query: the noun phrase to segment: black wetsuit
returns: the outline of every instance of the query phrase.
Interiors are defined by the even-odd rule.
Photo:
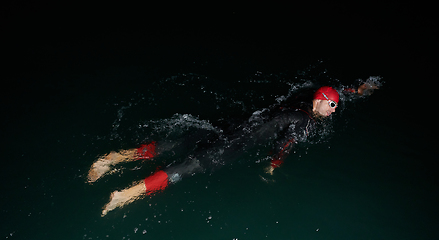
[[[210,133],[204,134],[197,131],[190,132],[191,136],[175,143],[157,145],[157,153],[168,151],[175,146],[193,150],[183,162],[178,164],[172,164],[166,168],[155,173],[145,179],[146,193],[164,189],[170,183],[178,182],[182,177],[189,176],[197,172],[214,170],[239,158],[245,153],[253,154],[256,149],[256,155],[263,155],[271,150],[271,167],[275,168],[281,165],[290,152],[295,143],[305,140],[312,132],[316,132],[317,125],[325,125],[324,121],[317,120],[314,116],[312,109],[312,101],[315,90],[310,89],[294,98],[289,98],[281,104],[262,111],[256,111],[246,122],[234,127],[225,128],[216,135]],[[356,89],[345,88],[343,92],[349,94],[356,93]],[[193,144],[195,140],[195,148]],[[156,155],[155,151],[152,155]],[[270,150],[266,151],[268,147]],[[148,156],[152,154],[145,154]]]
[[[187,158],[184,162],[170,166],[164,170],[169,177],[169,182],[174,182],[178,181],[183,177],[190,175],[197,172],[216,169],[236,159],[243,154],[253,149],[270,147],[272,150],[272,164],[279,165],[286,158],[295,142],[303,141],[315,127],[315,122],[312,111],[312,104],[309,102],[301,102],[294,107],[285,107],[277,106],[267,110],[255,112],[246,123],[242,124],[234,129],[230,134],[226,134],[217,139],[209,146]]]

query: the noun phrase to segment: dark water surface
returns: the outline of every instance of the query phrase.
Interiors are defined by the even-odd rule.
[[[438,190],[435,124],[428,112],[430,82],[433,66],[430,27],[426,22],[414,22],[404,30],[418,34],[416,40],[409,40],[396,20],[386,20],[384,10],[377,11],[383,24],[356,19],[364,27],[351,29],[347,23],[339,29],[324,20],[331,15],[318,8],[319,23],[298,23],[305,15],[295,15],[293,22],[282,10],[284,17],[273,18],[265,24],[263,20],[243,21],[260,15],[248,12],[216,13],[224,22],[205,27],[202,19],[195,20],[198,25],[180,23],[139,28],[132,26],[127,29],[107,26],[94,34],[90,26],[82,36],[80,29],[62,30],[60,36],[43,29],[32,41],[24,37],[11,37],[11,44],[6,57],[10,59],[3,77],[13,85],[2,90],[2,119],[1,220],[0,237],[7,239],[437,239]],[[309,86],[329,85],[346,86],[370,76],[381,76],[386,83],[370,97],[342,102],[323,137],[299,145],[283,166],[266,182],[260,178],[267,163],[261,156],[247,156],[211,174],[198,174],[169,187],[163,193],[137,201],[122,209],[116,209],[104,217],[100,216],[101,209],[108,200],[109,194],[149,175],[160,163],[174,161],[163,156],[154,163],[128,163],[120,172],[106,177],[92,185],[86,183],[86,172],[98,155],[115,150],[135,147],[146,141],[164,138],[168,133],[185,134],[195,128],[212,129],[221,118],[243,118]],[[409,8],[404,6],[392,19],[403,19]],[[341,17],[331,20],[333,24],[341,23]]]

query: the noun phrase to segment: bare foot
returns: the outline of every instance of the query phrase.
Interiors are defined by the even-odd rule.
[[[118,154],[116,152],[112,152],[110,153],[105,155],[98,159],[91,167],[88,173],[88,182],[91,183],[95,182],[97,180],[105,174],[111,169],[111,165],[113,165],[113,161],[114,155]]]
[[[145,196],[146,190],[146,188],[143,180],[131,187],[123,190],[121,191],[115,191],[111,194],[110,199],[110,201],[105,205],[101,216],[105,216],[108,212],[113,210],[118,207],[121,207]]]
[[[127,150],[121,150],[118,152],[113,151],[108,154],[101,156],[91,167],[88,173],[88,182],[93,183],[104,175],[106,174],[116,172],[114,171],[110,171],[112,166],[125,162],[134,161],[141,159],[137,155],[137,149],[129,149]]]

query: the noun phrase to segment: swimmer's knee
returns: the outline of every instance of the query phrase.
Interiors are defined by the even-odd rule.
[[[190,172],[194,173],[202,170],[203,169],[201,165],[199,160],[195,158],[191,159],[188,165],[188,168],[190,168]]]
[[[199,172],[203,170],[203,167],[201,165],[199,160],[195,158],[191,158],[180,164],[167,168],[165,171],[169,176],[176,174],[178,174],[179,178],[185,176],[191,175],[195,173]]]

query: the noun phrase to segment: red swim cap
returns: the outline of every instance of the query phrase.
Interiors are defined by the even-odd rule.
[[[324,86],[320,88],[314,93],[314,95],[313,99],[326,100],[331,100],[337,103],[338,104],[339,99],[339,95],[337,91],[331,87],[327,86]]]

